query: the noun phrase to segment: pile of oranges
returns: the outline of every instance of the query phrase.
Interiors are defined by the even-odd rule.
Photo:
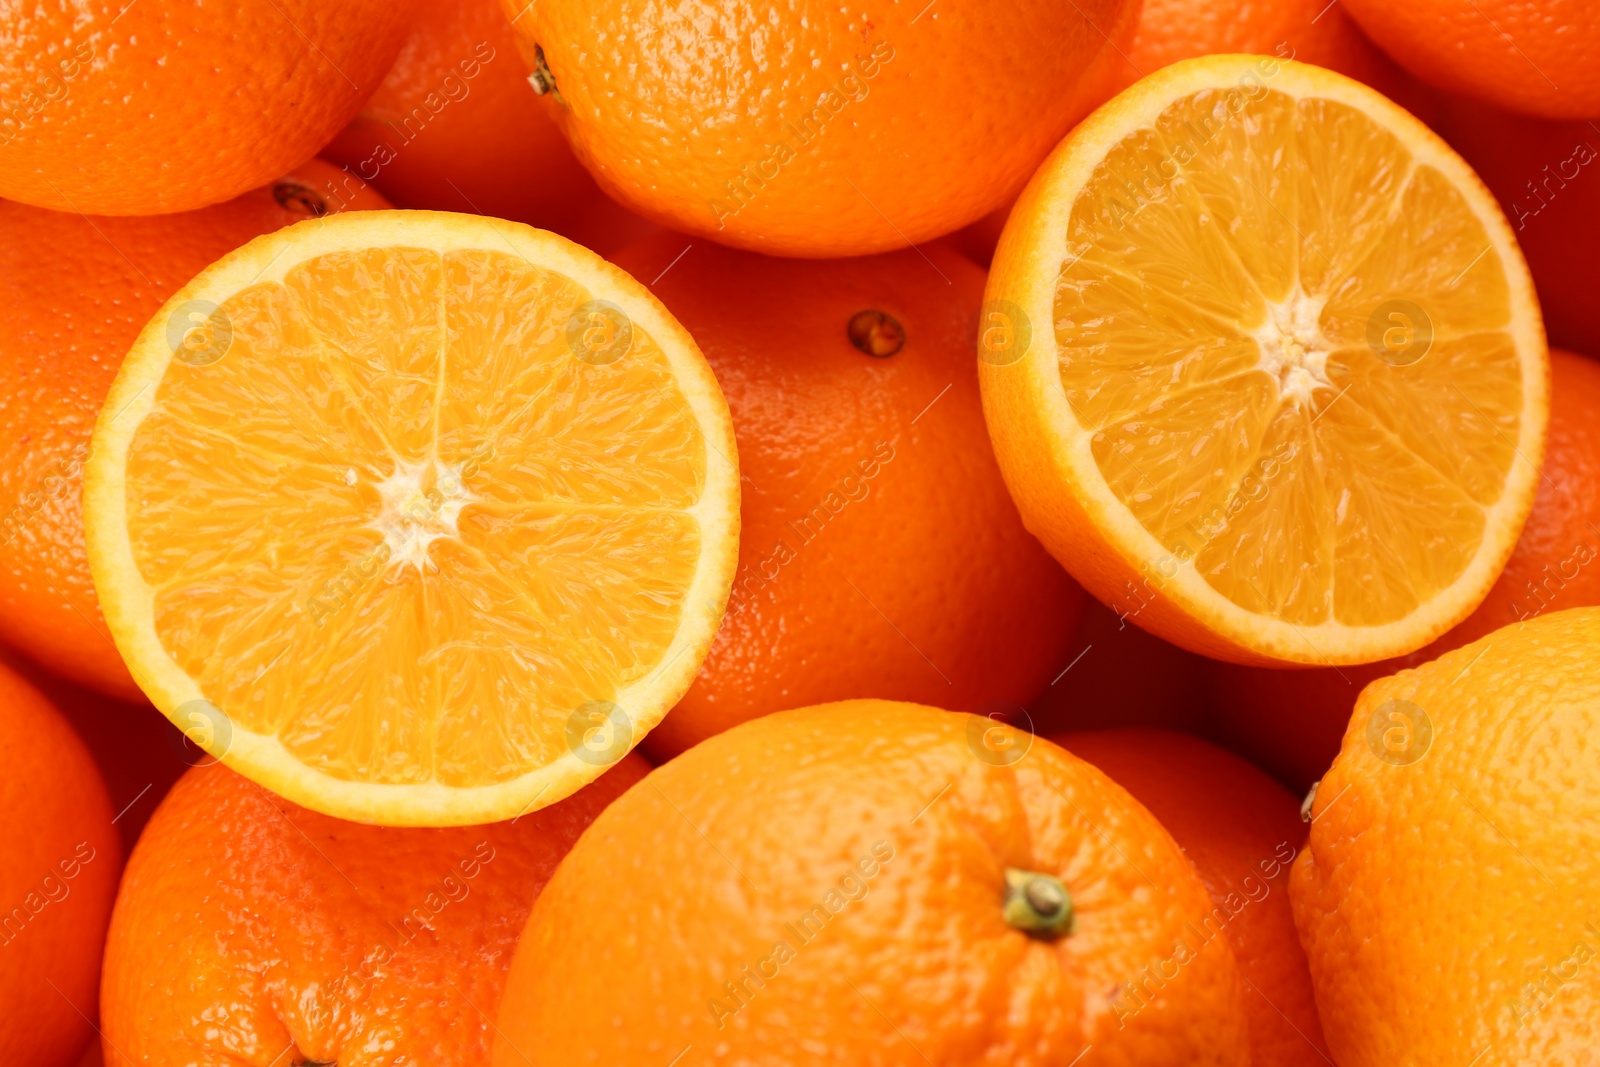
[[[1600,20],[1579,0],[1077,0],[877,0],[866,6],[615,0],[80,1],[0,12],[0,656],[0,1056],[36,1067],[758,1065],[1470,1067],[1600,1060],[1600,303]]]

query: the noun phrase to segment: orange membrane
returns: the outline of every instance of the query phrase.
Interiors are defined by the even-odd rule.
[[[1073,205],[1054,308],[1061,380],[1074,413],[1091,434],[1091,452],[1111,491],[1170,552],[1194,562],[1210,587],[1244,609],[1294,624],[1378,625],[1402,619],[1462,575],[1484,537],[1487,513],[1501,498],[1513,465],[1524,398],[1505,267],[1468,203],[1439,170],[1417,163],[1403,143],[1358,110],[1333,101],[1264,91],[1235,115],[1219,109],[1225,90],[1206,90],[1173,103],[1156,123],[1125,138],[1101,161]]]
[[[469,787],[508,781],[565,753],[568,716],[591,700],[607,700],[657,666],[677,632],[701,553],[701,528],[691,513],[705,482],[705,441],[663,352],[636,323],[626,352],[582,359],[567,326],[591,295],[575,280],[498,252],[385,248],[323,255],[230,297],[220,309],[233,334],[225,359],[200,367],[173,360],[128,451],[128,530],[138,570],[153,590],[155,629],[164,648],[210,699],[244,729],[277,737],[294,758],[333,777],[364,782]]]

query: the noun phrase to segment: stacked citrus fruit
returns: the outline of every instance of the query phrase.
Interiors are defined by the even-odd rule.
[[[1600,1029],[1600,912],[1592,899],[1600,799],[1600,572],[1599,319],[1587,289],[1600,40],[1592,14],[1568,0],[1328,5],[1300,0],[930,0],[885,4],[472,0],[352,4],[89,2],[12,11],[0,41],[0,286],[12,329],[0,340],[0,745],[11,773],[0,790],[0,1054],[39,1067],[692,1064],[1123,1067],[1592,1063]]]

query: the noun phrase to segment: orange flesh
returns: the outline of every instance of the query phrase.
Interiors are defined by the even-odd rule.
[[[1523,393],[1506,272],[1483,226],[1461,194],[1373,120],[1342,103],[1263,90],[1231,114],[1236,90],[1207,90],[1172,103],[1156,123],[1122,140],[1099,164],[1073,205],[1054,309],[1061,379],[1074,414],[1091,436],[1090,451],[1112,492],[1174,556],[1194,559],[1199,573],[1217,592],[1247,610],[1294,624],[1380,625],[1403,618],[1460,577],[1483,539],[1487,511],[1501,498],[1515,458]],[[1426,315],[1389,319],[1383,304],[1408,300]],[[1432,347],[1414,357],[1424,321],[1432,321]],[[1369,343],[1369,323],[1377,320],[1378,348]]]
[[[386,248],[323,255],[231,296],[221,307],[234,339],[223,359],[200,367],[173,360],[127,455],[128,530],[138,568],[153,591],[155,632],[173,659],[241,728],[277,737],[293,757],[333,777],[365,782],[469,787],[507,781],[565,753],[568,717],[591,700],[607,700],[657,666],[674,637],[700,557],[701,526],[688,511],[703,492],[706,444],[664,354],[638,324],[621,359],[576,359],[569,326],[591,295],[567,276],[499,252]]]

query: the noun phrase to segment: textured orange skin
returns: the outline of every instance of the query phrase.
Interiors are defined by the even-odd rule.
[[[274,199],[274,185],[194,213],[148,218],[91,218],[0,201],[0,292],[5,292],[5,329],[0,332],[0,638],[62,676],[125,701],[145,701],[106,631],[87,563],[81,512],[82,473],[95,421],[123,358],[139,331],[170,295],[211,262],[251,238],[307,217],[307,211],[292,200],[287,208]],[[328,209],[387,206],[383,199],[324,162],[313,160],[284,177],[321,194]]]
[[[1116,91],[1169,64],[1195,56],[1236,53],[1272,55],[1329,68],[1373,86],[1392,98],[1405,91],[1406,77],[1365,37],[1339,5],[1329,6],[1328,0],[1145,0],[1132,44],[1115,66],[1119,77]]]
[[[685,9],[648,0],[501,0],[515,21],[529,64],[540,45],[561,98],[549,102],[573,147],[603,187],[625,205],[667,226],[733,245],[777,254],[823,257],[886,251],[956,230],[1008,201],[1071,125],[1104,99],[1105,70],[1137,19],[1138,0],[1083,0],[1065,5],[1046,0],[946,0],[925,13],[921,4],[883,3],[848,9],[814,0],[777,7],[748,0]],[[801,120],[820,106],[829,117],[806,135]]]
[[[190,745],[187,751],[177,729],[145,699],[136,704],[115,700],[103,694],[78,687],[45,670],[12,649],[0,645],[0,665],[12,669],[36,689],[62,714],[88,749],[100,773],[113,809],[119,813],[115,826],[121,840],[123,855],[130,852],[147,820],[169,788],[190,764],[204,757],[204,751]]]
[[[1551,349],[1552,389],[1545,455],[1532,511],[1506,567],[1481,604],[1469,617],[1429,645],[1406,656],[1355,666],[1288,671],[1215,664],[1210,667],[1218,730],[1230,746],[1261,763],[1301,793],[1325,770],[1338,750],[1354,701],[1368,683],[1429,661],[1519,619],[1523,614],[1600,604],[1600,363],[1568,352]],[[1542,599],[1530,591],[1542,587]]]
[[[1600,669],[1593,652],[1600,637],[1600,609],[1586,607],[1553,613],[1503,629],[1428,664],[1369,685],[1357,703],[1340,754],[1317,790],[1309,846],[1296,860],[1290,884],[1296,924],[1305,946],[1330,1049],[1340,1067],[1421,1067],[1457,1063],[1590,1067],[1600,1048]],[[1381,761],[1368,741],[1368,719],[1391,699],[1407,699],[1428,713],[1432,726],[1431,746],[1404,766]]]
[[[431,0],[419,8],[410,33],[387,77],[354,119],[321,153],[370,183],[397,206],[486,214],[553,230],[603,254],[640,235],[648,225],[606,199],[574,155],[529,83],[512,29],[497,0]]]
[[[1210,903],[1193,869],[1154,818],[1105,775],[1048,742],[1035,739],[1023,759],[1003,768],[979,760],[966,739],[974,717],[885,701],[850,701],[772,715],[720,735],[657,770],[608,809],[567,857],[536,904],[516,953],[499,1017],[495,1067],[668,1063],[692,1044],[689,1062],[784,1067],[961,1064],[965,1067],[1061,1067],[1085,1052],[1076,1067],[1248,1064],[1243,994],[1231,948],[1218,936],[1192,954],[1151,1003],[1119,1020],[1110,993],[1168,956]],[[1056,941],[1038,941],[1006,924],[1000,912],[1007,866],[1055,874],[1072,894],[1078,926]],[[784,928],[827,896],[853,870],[853,895],[808,943]],[[761,971],[780,937],[799,943],[793,955],[733,1012],[724,983]],[[713,997],[729,1008],[718,1030]]]
[[[0,1036],[0,1056],[5,1062],[40,1067],[66,1067],[74,1062],[91,1035],[102,944],[123,860],[107,790],[86,747],[59,712],[15,672],[0,665],[0,815]]]
[[[562,856],[603,807],[642,776],[648,765],[631,754],[579,794],[512,822],[444,829],[385,828],[339,820],[302,809],[215,763],[197,767],[180,779],[153,818],[131,857],[112,919],[101,994],[105,1062],[112,1067],[210,1063],[264,1067],[308,1060],[354,1067],[399,1063],[480,1065],[487,1057],[493,1018],[512,953],[529,908]]]
[[[740,562],[727,614],[709,656],[689,692],[644,741],[653,756],[671,756],[728,727],[772,711],[867,694],[986,712],[1023,706],[1061,670],[1085,597],[1021,524],[988,445],[971,350],[984,274],[942,247],[839,262],[773,259],[698,242],[664,273],[689,240],[666,233],[619,253],[616,262],[642,280],[658,278],[652,290],[695,338],[715,372],[732,412],[742,477]],[[846,324],[862,309],[885,310],[905,327],[906,346],[888,358],[873,358],[851,345]],[[841,507],[806,541],[794,525],[831,496]],[[862,478],[858,464],[872,464],[881,442],[893,451],[872,477]],[[783,563],[780,542],[793,554]]]
[[[1442,89],[1527,114],[1552,118],[1580,119],[1600,114],[1600,17],[1590,0],[1430,0],[1400,4],[1387,0],[1345,0],[1348,11],[1378,45],[1419,78]]]
[[[1551,344],[1600,355],[1600,304],[1594,296],[1600,289],[1600,144],[1600,132],[1588,122],[1554,122],[1515,115],[1465,100],[1445,100],[1435,121],[1436,128],[1477,171],[1506,212],[1533,275]]]
[[[1323,1067],[1328,1061],[1305,956],[1296,934],[1288,894],[1290,862],[1307,837],[1297,799],[1260,770],[1231,753],[1196,738],[1164,730],[1116,729],[1057,735],[1051,739],[1105,772],[1158,818],[1192,862],[1225,921],[1222,925],[1246,983],[1252,1062],[1260,1067]]]
[[[0,52],[0,101],[7,102],[0,129],[0,196],[38,206],[101,215],[143,215],[186,211],[217,204],[264,184],[313,154],[351,118],[394,60],[408,27],[415,0],[354,0],[333,4],[304,0],[241,0],[215,5],[196,0],[159,0],[128,5],[122,0],[56,0],[35,4],[4,4],[5,46]],[[22,107],[20,125],[6,125]]]

